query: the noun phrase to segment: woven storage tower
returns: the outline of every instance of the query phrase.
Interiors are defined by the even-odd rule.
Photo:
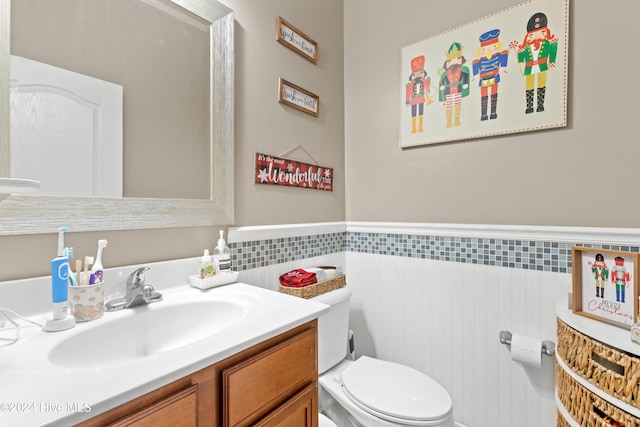
[[[331,279],[311,285],[299,288],[292,287],[280,286],[280,292],[291,295],[303,298],[308,299],[339,288],[346,285],[346,275],[342,275]]]
[[[559,366],[556,366],[558,395],[560,400],[567,411],[580,426],[591,426],[602,427],[611,426],[611,424],[605,420],[607,416],[627,427],[640,427],[640,419],[620,409],[606,401],[582,386],[573,378]],[[560,414],[558,416],[558,426],[562,426],[567,425]]]
[[[633,406],[640,407],[640,358],[608,346],[573,329],[558,319],[557,324],[558,341],[557,352],[570,369],[607,393]]]

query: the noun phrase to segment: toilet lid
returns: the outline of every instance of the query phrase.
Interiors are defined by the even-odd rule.
[[[438,420],[447,416],[452,408],[452,401],[446,390],[434,380],[421,372],[403,365],[362,356],[355,362],[341,373],[341,377],[345,394],[363,409],[381,418],[391,421],[403,420],[420,422]]]
[[[322,414],[319,413],[318,415],[319,427],[336,427],[336,424],[334,423],[328,418]]]

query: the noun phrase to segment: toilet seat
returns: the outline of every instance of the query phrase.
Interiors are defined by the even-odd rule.
[[[341,373],[342,388],[345,394],[352,402],[365,411],[375,416],[391,422],[408,425],[420,425],[445,418],[452,412],[452,402],[450,396],[443,387],[431,378],[416,370],[403,365],[362,356],[350,366]]]
[[[334,423],[328,418],[322,414],[318,413],[318,423],[319,427],[337,427],[335,423]]]

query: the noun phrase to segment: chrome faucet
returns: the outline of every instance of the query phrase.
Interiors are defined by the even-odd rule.
[[[139,305],[147,304],[162,300],[162,295],[155,291],[152,285],[145,283],[144,272],[150,269],[147,267],[142,267],[131,273],[127,280],[126,285],[125,304],[124,308],[128,308]]]
[[[145,282],[144,272],[150,269],[147,267],[137,268],[127,279],[126,284],[125,296],[121,298],[117,298],[106,303],[104,308],[108,311],[114,311],[122,309],[131,308],[136,306],[145,305],[155,302],[161,301],[163,297],[161,293],[155,291],[153,286]]]

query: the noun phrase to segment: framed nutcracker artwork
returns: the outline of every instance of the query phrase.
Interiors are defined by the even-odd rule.
[[[401,51],[400,110],[400,147],[408,147],[567,126],[567,74],[569,23],[569,0],[531,0],[405,46]]]
[[[586,247],[574,247],[572,251],[573,313],[600,321],[629,329],[638,315],[638,275],[640,271],[640,254],[636,253]]]

